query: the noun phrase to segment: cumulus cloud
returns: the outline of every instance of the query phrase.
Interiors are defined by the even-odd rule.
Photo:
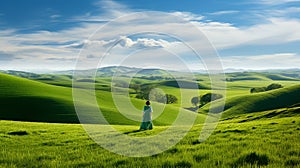
[[[257,0],[259,1],[254,1],[254,2],[267,5],[276,5],[288,3],[295,2],[300,2],[300,0]]]
[[[80,42],[76,42],[65,46],[63,47],[70,48],[74,48],[79,49],[85,46],[93,45],[97,45],[100,47],[109,47],[115,45],[126,48],[133,48],[137,49],[146,48],[164,48],[170,46],[172,43],[162,39],[158,39],[158,40],[150,38],[137,38],[136,40],[132,40],[131,38],[124,36],[122,36],[118,38],[119,39],[105,41],[105,40],[98,41],[96,40],[84,40]]]
[[[83,40],[83,41],[73,43],[63,46],[66,48],[71,48],[80,49],[84,47],[84,46],[93,45],[106,46],[111,44],[114,40],[107,41],[103,40],[99,41]]]
[[[1,52],[0,50],[0,61],[11,61],[15,59],[21,59],[19,58],[18,58],[14,55],[9,53]]]
[[[223,63],[225,68],[231,68],[258,69],[267,69],[288,68],[298,68],[300,63],[299,55],[295,53],[274,53],[276,54],[271,54],[243,56],[232,56],[224,58],[222,58]]]
[[[67,58],[58,58],[52,57],[54,58],[48,58],[45,60],[56,61],[64,61],[62,62],[70,61],[74,61],[77,59]]]
[[[239,27],[230,23],[225,23],[205,20],[205,16],[195,14],[188,12],[173,12],[167,13],[174,17],[162,16],[158,13],[155,17],[145,20],[139,18],[142,14],[125,18],[123,24],[116,24],[112,21],[109,29],[105,29],[99,37],[95,34],[92,39],[89,38],[94,32],[110,20],[131,12],[126,6],[112,1],[101,1],[95,5],[105,12],[99,15],[94,15],[87,13],[83,16],[79,16],[72,19],[81,22],[80,26],[70,28],[58,31],[38,31],[30,33],[19,33],[15,30],[4,30],[0,31],[0,43],[2,50],[0,53],[0,60],[13,60],[16,58],[21,58],[26,59],[30,62],[38,64],[45,60],[61,62],[76,59],[80,49],[84,46],[95,46],[108,47],[116,44],[122,51],[125,49],[142,49],[146,48],[153,49],[171,49],[185,55],[188,53],[187,49],[180,47],[178,42],[170,41],[163,39],[147,37],[135,38],[131,38],[121,30],[129,30],[133,33],[139,33],[139,29],[149,30],[158,27],[157,32],[163,32],[167,33],[172,32],[179,35],[184,34],[186,42],[200,46],[205,49],[206,45],[202,45],[201,40],[195,36],[195,29],[191,28],[190,22],[200,31],[204,33],[206,36],[218,50],[234,48],[245,45],[266,45],[281,44],[300,41],[300,21],[296,19],[281,17],[288,13],[297,13],[300,8],[287,8],[286,10],[278,11],[273,10],[274,15],[279,17],[268,17],[266,22],[246,27]],[[289,55],[285,53],[277,55],[267,55],[229,57],[224,60],[229,65],[236,60],[236,64],[245,66],[256,65],[255,59],[265,61],[267,57],[274,57],[271,61],[278,60],[285,65],[291,64],[296,65],[292,62],[281,58],[289,58],[295,62],[297,62],[298,55]],[[96,50],[86,54],[88,59],[99,58],[100,53],[99,54]],[[215,15],[234,14],[239,11],[220,11],[210,14]],[[298,0],[278,0],[272,4],[294,2]],[[155,55],[163,60],[164,55],[155,50]],[[271,4],[271,0],[260,0],[260,3]],[[242,64],[239,59],[251,62],[251,64]],[[179,22],[180,19],[174,19],[175,16],[187,22]],[[71,64],[65,67],[71,68],[74,64]],[[53,15],[53,19],[60,17]],[[96,23],[86,21],[97,21]],[[119,52],[120,56],[124,53]]]
[[[239,13],[241,11],[233,10],[226,10],[222,11],[219,11],[211,13],[208,14],[212,15],[222,15],[235,14]]]
[[[287,42],[300,41],[300,21],[295,19],[281,18],[269,18],[266,23],[259,24],[248,27],[238,27],[230,23],[226,23],[202,20],[203,16],[194,15],[188,12],[172,12],[171,15],[175,15],[182,18],[190,21],[204,33],[217,49],[221,49],[234,47],[242,45],[255,44],[261,45],[268,44],[279,44]],[[164,29],[157,30],[163,32],[167,32],[178,28],[176,27],[182,23],[175,24],[170,18],[158,17],[143,23],[139,22],[133,23],[137,18],[133,18],[121,27],[116,27],[110,30],[106,30],[106,33],[101,35],[103,38],[107,38],[108,40],[101,39],[94,41],[90,41],[86,40],[93,32],[99,28],[103,24],[83,23],[82,26],[58,32],[43,31],[39,31],[29,34],[19,34],[16,38],[12,33],[12,38],[7,38],[8,41],[12,43],[19,43],[19,42],[36,44],[53,43],[69,43],[68,45],[64,45],[64,47],[78,49],[87,44],[94,43],[101,45],[109,45],[114,42],[115,42],[116,38],[122,36],[122,29],[132,29],[133,33],[137,27],[143,27],[146,31],[148,27],[152,27],[156,25],[164,25]],[[167,43],[163,41],[159,41],[151,39],[144,39],[134,40],[124,37],[120,39],[120,45],[127,46],[143,47],[152,46],[154,47],[163,46]],[[177,29],[179,35],[183,31],[190,36],[192,40],[194,32],[188,32],[189,30],[188,25],[186,30]],[[115,35],[113,40],[111,35]]]
[[[204,19],[205,17],[201,15],[194,14],[189,12],[171,12],[173,13],[169,13],[175,16],[181,17],[182,18],[187,21],[199,21]]]
[[[95,6],[99,7],[99,9],[102,13],[101,16],[97,15],[94,15],[89,12],[88,11],[85,15],[79,16],[77,16],[71,19],[72,21],[89,22],[97,22],[104,23],[108,22],[113,19],[117,18],[132,12],[127,6],[120,3],[118,3],[112,0],[102,0],[94,3]]]
[[[160,39],[157,40],[148,38],[138,38],[137,40],[133,40],[125,36],[122,36],[118,41],[120,46],[125,47],[131,48],[129,47],[138,48],[164,48],[170,45],[171,44],[167,41]]]
[[[264,10],[261,14],[261,15],[265,15],[273,17],[284,17],[289,16],[294,14],[297,15],[300,13],[300,8],[298,7],[289,7],[288,8],[274,9],[270,10],[270,9],[268,10]]]
[[[298,30],[300,29],[300,21],[298,20],[282,18],[268,18],[268,23],[264,23],[242,28],[236,27],[230,24],[226,23],[213,22],[205,23],[193,23],[196,25],[206,34],[208,38],[217,49],[231,48],[243,45],[264,45],[279,44],[297,41],[300,41],[300,34]]]
[[[56,19],[61,17],[61,15],[60,15],[54,14],[56,15],[51,15],[50,18],[52,19]]]

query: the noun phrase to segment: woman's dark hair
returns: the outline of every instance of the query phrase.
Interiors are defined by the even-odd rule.
[[[146,101],[146,105],[150,105],[150,101]]]

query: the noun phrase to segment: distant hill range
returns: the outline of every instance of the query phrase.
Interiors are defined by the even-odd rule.
[[[118,76],[122,75],[127,76],[131,76],[140,75],[138,76],[145,75],[165,75],[169,73],[165,70],[161,69],[150,68],[152,69],[145,69],[132,67],[118,66],[111,66],[109,67],[103,67],[98,69],[80,70],[72,71],[74,70],[65,71],[61,71],[55,72],[53,73],[58,74],[73,75],[75,71],[77,75],[81,76],[90,76],[90,75],[95,73],[96,72],[97,77],[108,77],[113,76],[117,74]]]
[[[0,72],[11,75],[35,80],[47,80],[51,79],[51,80],[59,78],[61,80],[68,81],[72,79],[75,71],[78,77],[85,78],[90,78],[94,77],[96,72],[96,77],[106,77],[119,76],[129,77],[127,76],[134,77],[146,77],[149,79],[154,78],[152,79],[157,79],[157,77],[167,78],[175,74],[178,76],[187,77],[192,74],[189,72],[183,72],[171,70],[155,69],[157,68],[145,69],[132,67],[120,66],[112,66],[108,67],[105,67],[97,69],[81,70],[75,70],[59,71],[48,73],[40,74],[29,72],[10,70],[0,70]],[[251,70],[247,71],[229,69],[225,70],[226,76],[226,81],[233,82],[233,81],[252,80],[285,80],[300,81],[300,69],[273,70],[267,70],[255,71]],[[192,75],[201,76],[207,76],[204,71],[194,71]]]
[[[72,79],[72,78],[74,74],[75,73],[77,77],[83,78],[102,77],[110,77],[114,76],[123,77],[121,76],[128,77],[146,77],[148,78],[160,76],[158,77],[169,77],[175,74],[178,76],[183,76],[185,77],[190,76],[190,73],[184,72],[166,70],[153,68],[149,69],[145,69],[132,67],[118,66],[111,66],[109,67],[105,67],[97,69],[79,70],[78,70],[56,71],[42,74],[29,72],[10,70],[0,70],[0,72],[11,75],[35,80],[46,80],[56,78],[60,76],[64,76],[64,77]]]

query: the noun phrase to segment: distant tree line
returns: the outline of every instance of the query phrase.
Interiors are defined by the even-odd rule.
[[[282,88],[284,87],[280,84],[275,83],[271,84],[266,87],[255,87],[250,89],[250,93],[256,93],[268,91],[276,89]]]
[[[173,80],[175,79],[171,77],[157,76],[142,76],[138,77],[135,78],[137,78],[151,80]]]
[[[206,94],[202,95],[204,96],[198,96],[194,97],[191,99],[191,103],[196,107],[198,106],[201,107],[205,105],[206,104],[219,99],[223,98],[223,95],[215,93],[208,93]]]
[[[147,85],[131,84],[130,87],[131,89],[135,90],[136,96],[136,98],[140,99],[147,100],[155,101],[160,103],[169,104],[177,103],[178,101],[177,97],[171,94],[165,94],[162,90],[154,88],[156,87],[152,85]]]

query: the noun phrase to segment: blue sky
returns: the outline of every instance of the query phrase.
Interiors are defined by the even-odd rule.
[[[122,27],[111,27],[104,32],[106,34],[92,40],[88,38],[100,27],[112,20],[134,12],[156,11],[182,18],[194,25],[204,34],[216,49],[222,61],[224,68],[265,69],[271,69],[298,68],[300,63],[300,0],[259,0],[247,1],[223,0],[207,1],[191,0],[187,1],[171,0],[158,1],[148,0],[135,1],[131,0],[89,0],[83,1],[75,0],[71,1],[51,0],[2,0],[0,4],[0,69],[9,69],[35,71],[42,70],[59,70],[74,69],[77,57],[83,45],[93,46],[98,45],[103,48],[112,45],[116,40],[120,42],[103,65],[115,65],[114,60],[123,59],[124,55],[146,48],[148,53],[136,54],[128,65],[133,66],[145,66],[134,60],[148,58],[155,53],[162,61],[158,63],[156,59],[149,60],[147,67],[158,67],[171,69],[179,63],[173,61],[172,57],[165,52],[159,52],[158,50],[177,48],[179,53],[187,57],[191,54],[182,47],[178,47],[179,43],[167,37],[158,36],[130,37],[117,31]],[[140,23],[139,27],[147,27],[156,25],[165,26],[162,30],[171,31],[174,20],[169,20],[165,18],[155,17]],[[187,35],[187,43],[194,43],[193,34],[184,29],[174,31]],[[98,51],[94,50],[87,52],[89,57],[99,61],[99,57],[95,56]],[[133,29],[137,26],[129,20],[123,29]],[[195,69],[201,69],[205,67],[190,64]],[[162,67],[168,62],[168,67]]]

